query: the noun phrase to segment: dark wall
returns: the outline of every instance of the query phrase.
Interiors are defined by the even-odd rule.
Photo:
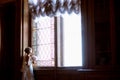
[[[2,71],[1,76],[3,79],[4,80],[10,80],[10,79],[12,80],[14,75],[14,40],[15,40],[14,36],[15,30],[14,31],[15,27],[15,7],[14,3],[10,3],[5,5],[1,7],[0,6],[1,14],[1,29],[2,31],[1,36],[2,34],[1,41],[2,41],[1,46],[2,47],[1,52],[0,63],[1,61],[0,65],[0,69],[1,73]],[[7,74],[7,78],[6,76]]]
[[[111,26],[110,21],[110,3],[109,1],[111,0],[94,0],[94,16],[95,32],[95,47],[96,61],[96,65],[107,65],[111,63],[111,54],[112,56],[111,47],[111,43],[110,40],[111,42],[110,38],[111,40],[111,35],[110,28],[111,30],[110,26],[111,28],[110,24]]]
[[[116,37],[117,49],[116,47],[117,55],[117,62],[120,66],[120,3],[119,5],[120,1],[120,0],[114,0],[114,4],[115,12],[115,19],[116,33]]]

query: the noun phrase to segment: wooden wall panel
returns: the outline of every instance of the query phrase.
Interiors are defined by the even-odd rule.
[[[35,79],[38,80],[120,80],[120,70],[116,70],[114,71],[110,70],[106,71],[105,70],[99,71],[100,70],[92,71],[81,71],[77,72],[79,71],[67,70],[62,70],[56,71],[56,75],[55,72],[53,70],[47,71],[48,70],[44,71],[37,70],[36,72],[35,70]]]
[[[0,4],[4,4],[15,1],[16,0],[0,0]]]
[[[1,42],[2,40],[1,45],[2,49],[0,50],[2,50],[0,56],[0,71],[2,75],[0,75],[0,77],[4,79],[5,80],[11,79],[13,80],[14,74],[14,39],[15,29],[14,31],[15,25],[15,15],[14,17],[15,13],[15,7],[14,3],[10,3],[12,4],[3,5],[5,6],[1,7],[1,11],[0,15],[1,13],[1,19],[0,17],[1,21]],[[7,78],[6,76],[7,74]]]

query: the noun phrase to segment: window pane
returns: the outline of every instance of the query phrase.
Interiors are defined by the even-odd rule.
[[[63,32],[62,34],[63,38],[63,42],[62,40],[63,44],[62,46],[63,50],[62,48],[63,52],[63,56],[62,54],[63,57],[61,61],[62,61],[62,65],[60,65],[64,67],[77,66],[82,66],[82,43],[81,39],[82,41],[81,30],[81,17],[80,13],[79,15],[77,15],[73,13],[74,14],[68,15],[70,14],[65,14],[63,17]]]
[[[38,58],[37,62],[37,66],[45,66],[43,67],[48,66],[54,66],[54,62],[55,64],[54,59],[54,18],[44,17],[40,17],[37,21],[36,23],[36,20],[33,20],[33,25],[32,30],[33,28],[32,34],[33,32],[32,37],[32,45],[34,54],[37,55],[37,60]]]
[[[32,28],[32,42],[33,52],[38,56],[37,65],[38,66],[48,67],[51,66],[55,66],[55,43],[55,39],[57,39],[57,53],[56,53],[58,56],[57,58],[58,62],[58,66],[61,67],[67,67],[82,66],[82,46],[81,39],[82,41],[81,30],[81,16],[79,13],[78,15],[73,13],[74,14],[64,14],[62,17],[62,21],[59,19],[57,19],[56,23],[57,25],[57,38],[54,37],[55,32],[54,17],[50,18],[51,17],[43,17],[36,21],[38,22],[36,23],[35,24],[36,20],[33,21]],[[61,17],[57,17],[59,18]]]

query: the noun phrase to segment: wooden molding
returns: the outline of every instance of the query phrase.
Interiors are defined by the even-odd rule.
[[[16,0],[0,0],[0,5],[3,4],[9,3],[10,2],[14,2]]]

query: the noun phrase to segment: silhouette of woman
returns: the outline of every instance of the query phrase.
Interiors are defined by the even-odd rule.
[[[28,47],[26,48],[25,49],[25,56],[23,58],[22,73],[23,72],[22,76],[22,80],[34,80],[33,67],[32,62],[33,64],[32,55],[32,48]]]

